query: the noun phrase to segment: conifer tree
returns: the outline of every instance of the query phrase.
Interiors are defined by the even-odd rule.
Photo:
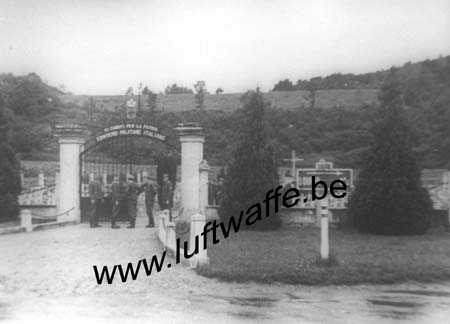
[[[266,144],[266,139],[264,123],[264,114],[267,107],[268,103],[264,101],[262,94],[258,91],[250,91],[242,96],[241,101],[243,103],[242,116],[242,123],[240,133],[240,141],[237,147],[233,153],[233,159],[226,175],[223,190],[223,202],[219,212],[221,218],[226,221],[232,216],[239,217],[241,211],[245,211],[252,205],[256,203],[261,203],[265,196],[266,192],[277,187],[279,183],[277,168],[273,154],[273,150]],[[271,210],[270,216],[266,218],[264,210],[262,219],[248,227],[248,229],[270,230],[278,228],[280,224],[280,219],[278,215]]]
[[[379,119],[373,129],[373,141],[359,176],[357,186],[349,201],[349,215],[356,225],[361,231],[374,233],[395,235],[404,234],[422,234],[429,228],[432,205],[428,193],[421,185],[420,170],[412,149],[412,142],[411,133],[404,119],[401,93],[396,83],[390,83],[383,88],[380,97]]]
[[[5,221],[12,220],[16,218],[19,212],[19,207],[17,198],[21,191],[20,176],[20,164],[16,156],[16,153],[10,144],[9,140],[8,119],[9,110],[7,108],[0,93],[0,207],[0,222]]]

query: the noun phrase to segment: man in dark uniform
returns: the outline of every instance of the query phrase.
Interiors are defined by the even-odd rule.
[[[172,212],[171,207],[172,209],[173,195],[173,186],[169,178],[168,174],[164,174],[163,177],[163,181],[162,186],[160,191],[161,197],[161,201],[160,199],[161,204],[160,206],[162,210],[168,209],[169,211],[169,219],[171,222],[172,218]]]
[[[220,176],[219,181],[216,185],[215,194],[215,205],[220,206],[222,205],[224,193],[224,178]]]
[[[213,178],[208,184],[208,204],[211,205],[211,206],[217,204],[215,203],[216,199],[217,183],[217,182],[215,178]]]
[[[163,182],[161,190],[161,196],[162,206],[160,206],[162,210],[167,209],[171,210],[170,209],[172,208],[173,190],[173,186],[169,178],[168,174],[164,174],[163,177]]]
[[[121,207],[126,203],[128,187],[124,180],[124,176],[121,174],[118,178],[116,177],[113,182],[111,188],[112,203],[113,205],[111,223],[111,227],[115,229],[120,228],[116,223]]]
[[[141,188],[141,190],[145,190],[145,200],[146,210],[149,220],[149,224],[145,227],[153,227],[156,225],[155,224],[153,216],[153,212],[152,214],[155,198],[155,197],[159,189],[159,185],[153,179],[148,176],[146,178],[146,184],[145,182]]]
[[[97,227],[101,227],[102,226],[98,225],[100,205],[103,199],[103,188],[101,182],[102,178],[99,175],[97,181],[94,177],[89,183],[88,188],[89,198],[91,199],[90,222],[90,227],[93,228]]]
[[[141,189],[137,183],[136,183],[133,175],[129,175],[128,178],[128,212],[130,219],[130,225],[126,227],[129,228],[134,228],[137,214],[137,201],[138,195],[142,192]]]

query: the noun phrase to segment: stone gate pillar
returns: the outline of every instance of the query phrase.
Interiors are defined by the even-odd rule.
[[[208,204],[208,197],[209,175],[210,167],[205,159],[200,163],[199,172],[200,170],[199,193],[199,197],[200,213],[206,217],[206,207]]]
[[[205,136],[202,127],[195,123],[185,123],[179,125],[176,129],[179,135],[181,143],[181,205],[184,210],[184,214],[189,218],[194,214],[199,212],[200,204],[200,172],[199,168],[203,158],[203,145],[205,140]]]
[[[55,203],[57,207],[58,212],[59,211],[58,207],[60,206],[60,198],[61,188],[60,189],[61,184],[60,177],[59,166],[58,169],[55,174]]]
[[[59,152],[60,158],[59,162],[60,190],[57,209],[59,214],[71,210],[68,214],[58,217],[58,220],[74,220],[78,222],[80,221],[80,160],[81,146],[85,143],[87,134],[87,129],[81,125],[73,124],[67,124],[63,125],[55,125],[55,134],[59,139]]]

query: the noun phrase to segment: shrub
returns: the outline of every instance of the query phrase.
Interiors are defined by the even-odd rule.
[[[20,164],[16,156],[16,153],[9,143],[9,135],[7,125],[8,111],[4,104],[4,103],[0,95],[0,98],[0,165],[0,221],[6,221],[15,219],[19,212],[19,207],[17,198],[21,191],[20,176]]]

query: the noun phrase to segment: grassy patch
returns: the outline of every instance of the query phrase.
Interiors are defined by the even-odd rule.
[[[209,244],[208,251],[210,266],[197,271],[202,275],[229,281],[283,282],[293,284],[327,285],[336,284],[387,283],[407,281],[415,281],[430,282],[450,279],[450,235],[444,232],[417,236],[396,237],[368,235],[347,231],[332,229],[330,235],[331,258],[329,262],[317,261],[320,245],[320,230],[315,228],[302,229],[288,228],[279,231],[265,232],[240,232],[220,241],[217,245]]]

